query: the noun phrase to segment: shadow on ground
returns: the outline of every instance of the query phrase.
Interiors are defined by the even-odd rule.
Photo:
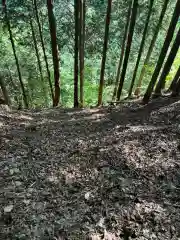
[[[0,166],[0,239],[98,239],[176,239],[180,238],[180,152],[180,111],[180,101],[176,98],[172,99],[167,98],[155,100],[146,107],[138,103],[128,103],[121,106],[96,109],[73,110],[65,109],[48,109],[40,111],[9,112],[1,111],[0,116],[1,155]]]

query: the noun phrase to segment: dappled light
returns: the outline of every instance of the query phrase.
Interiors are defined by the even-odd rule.
[[[61,237],[63,239],[86,239],[87,235],[91,240],[95,236],[99,239],[124,239],[138,239],[142,236],[146,239],[178,239],[180,232],[178,204],[180,191],[179,186],[180,181],[179,176],[180,163],[179,159],[179,121],[177,117],[180,108],[179,99],[162,99],[151,103],[147,108],[136,102],[125,103],[120,106],[103,108],[92,110],[52,109],[48,111],[38,112],[31,111],[19,113],[24,122],[15,123],[16,113],[8,112],[0,115],[2,119],[1,136],[1,155],[0,170],[1,190],[5,195],[5,199],[1,199],[3,232],[1,231],[1,238],[5,239],[11,234],[18,237],[21,235],[31,239],[36,235],[38,239],[43,239],[47,232],[50,239]],[[10,232],[8,226],[13,223],[13,227]],[[5,124],[9,113],[8,125]],[[144,117],[148,113],[150,117]]]
[[[0,138],[0,240],[171,240],[180,240],[180,47],[180,0],[55,0],[27,0],[23,1],[1,0],[0,11]]]

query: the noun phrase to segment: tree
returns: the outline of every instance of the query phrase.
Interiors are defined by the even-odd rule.
[[[47,95],[45,86],[43,76],[42,67],[40,58],[39,53],[38,46],[35,33],[33,25],[33,21],[31,15],[30,17],[30,24],[32,35],[34,45],[37,61],[39,70],[41,82],[42,82],[42,86],[45,100],[46,106],[48,105],[47,99]]]
[[[175,97],[179,95],[180,91],[180,71],[178,72],[179,76],[179,78],[177,74],[175,77],[175,78],[178,77],[176,80],[176,84],[175,87],[172,92],[172,96]]]
[[[141,70],[140,77],[139,77],[136,89],[134,93],[137,96],[139,96],[140,92],[140,90],[142,83],[143,79],[146,69],[146,67],[149,63],[150,58],[152,54],[152,52],[154,48],[155,43],[157,39],[158,34],[162,24],[163,20],[168,4],[169,0],[164,0],[164,3],[162,9],[157,26],[156,27],[154,34],[152,39],[146,56],[144,62],[143,66]]]
[[[79,48],[79,18],[80,6],[79,8],[80,3],[79,0],[74,0],[74,10],[75,26],[75,34],[74,51],[74,106],[75,108],[79,106],[78,97],[78,74],[79,68],[78,64]]]
[[[115,98],[117,94],[117,90],[120,77],[121,69],[123,61],[124,54],[126,41],[127,37],[127,36],[129,25],[130,20],[131,12],[132,1],[131,0],[129,4],[129,8],[128,10],[126,23],[125,28],[122,44],[120,57],[117,71],[116,79],[113,95],[112,100],[115,100]]]
[[[11,40],[11,45],[12,47],[15,60],[18,74],[19,80],[21,86],[23,98],[25,108],[28,108],[28,101],[25,90],[24,84],[22,78],[20,69],[19,62],[16,52],[15,43],[14,45],[13,35],[11,29],[10,22],[8,16],[6,2],[5,0],[3,1],[2,2],[3,10],[5,14],[5,22],[6,22],[9,34],[10,42]]]
[[[176,90],[176,86],[180,76],[180,65],[175,75],[174,79],[173,79],[169,88],[168,91],[172,91],[175,92]]]
[[[144,30],[142,40],[141,42],[139,51],[135,67],[134,71],[133,76],[129,90],[128,97],[131,97],[134,84],[136,78],[137,72],[139,65],[140,60],[143,52],[145,42],[148,28],[149,22],[151,16],[154,0],[150,0],[149,7],[149,9],[146,21]]]
[[[80,21],[79,27],[80,29],[79,34],[79,57],[80,75],[80,103],[82,108],[84,104],[84,50],[85,32],[85,0],[80,0],[80,6],[79,8],[80,14],[79,23]]]
[[[39,18],[37,3],[37,1],[36,0],[32,0],[32,1],[35,11],[36,18],[38,26],[40,38],[40,40],[43,52],[44,58],[45,63],[47,72],[48,79],[51,95],[51,96],[53,102],[53,106],[54,104],[54,95],[53,88],[52,86],[50,73],[49,66],[46,53],[43,37],[41,26]]]
[[[102,105],[102,99],[104,83],[105,66],[106,61],[106,57],[108,45],[109,31],[110,19],[111,15],[112,1],[113,0],[108,0],[108,3],[106,17],[105,31],[104,40],[103,50],[101,66],[100,80],[99,84],[98,101],[98,106]]]
[[[59,65],[58,48],[57,44],[57,40],[56,35],[57,37],[56,30],[56,22],[53,11],[53,0],[47,0],[48,17],[49,23],[49,27],[51,39],[51,43],[52,53],[53,60],[54,74],[54,80],[55,92],[54,97],[53,106],[57,106],[59,102],[60,93],[59,80],[60,82]]]
[[[167,34],[158,60],[153,74],[150,82],[147,89],[145,94],[143,100],[144,103],[148,103],[148,102],[150,98],[156,82],[160,71],[167,53],[169,47],[172,40],[173,36],[176,26],[177,23],[179,18],[180,12],[180,0],[177,0],[176,6],[174,10],[174,11],[169,28],[167,32]]]
[[[125,78],[128,62],[130,52],[131,48],[132,41],[136,19],[138,4],[138,0],[134,0],[132,10],[130,23],[128,35],[127,40],[126,49],[124,59],[122,71],[121,76],[117,93],[117,99],[119,102],[121,94]]]
[[[180,44],[180,27],[179,30],[176,36],[176,38],[174,42],[168,57],[163,69],[162,72],[161,76],[156,86],[154,96],[158,96],[161,95],[161,90],[164,88],[165,84],[166,77],[168,74],[171,68],[178,51]]]
[[[6,104],[10,106],[11,102],[10,97],[9,97],[7,89],[2,76],[0,74],[0,85],[3,95],[5,101],[3,102]]]

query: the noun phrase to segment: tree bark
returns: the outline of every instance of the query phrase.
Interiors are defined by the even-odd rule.
[[[9,19],[8,18],[7,10],[6,1],[3,1],[3,9],[5,14],[5,18],[8,29],[10,39],[12,48],[13,50],[13,52],[16,64],[19,80],[22,91],[23,99],[24,104],[25,108],[28,108],[28,101],[25,90],[24,84],[22,78],[21,72],[20,69],[19,62],[16,52],[16,50],[14,42],[12,33]]]
[[[130,23],[128,35],[127,40],[125,55],[123,65],[123,67],[119,84],[117,94],[117,101],[119,101],[121,95],[124,82],[127,68],[129,56],[131,47],[132,41],[136,19],[138,4],[138,0],[134,0],[132,10]]]
[[[180,27],[179,30],[176,36],[176,38],[174,42],[168,57],[163,69],[162,73],[157,85],[156,86],[154,96],[158,96],[161,95],[161,90],[165,87],[165,83],[166,77],[169,73],[171,69],[173,63],[179,49],[180,43]]]
[[[134,71],[133,76],[129,90],[128,97],[131,97],[134,84],[136,78],[137,72],[139,65],[140,60],[143,52],[145,42],[147,34],[148,27],[150,18],[151,16],[154,0],[150,0],[148,15],[146,21],[144,30],[142,39],[138,55]]]
[[[180,65],[179,67],[174,78],[171,83],[170,88],[169,86],[169,91],[175,92],[176,90],[176,86],[178,81],[180,77]]]
[[[118,84],[119,82],[121,69],[123,61],[124,54],[126,41],[127,37],[127,36],[129,25],[130,20],[131,12],[132,1],[130,1],[129,8],[128,10],[126,24],[123,38],[121,52],[118,66],[116,78],[115,86],[113,94],[112,101],[114,101],[116,97],[117,93]]]
[[[80,0],[74,0],[74,10],[75,26],[75,34],[74,51],[74,108],[78,107],[79,106],[78,97],[78,75],[79,67],[78,63],[79,49],[79,10]]]
[[[112,0],[108,0],[108,3],[106,17],[105,32],[104,41],[103,50],[101,66],[100,80],[99,84],[98,101],[98,106],[102,105],[102,99],[104,84],[105,65],[106,61],[107,50],[108,46],[109,30],[110,21],[111,13],[112,4]]]
[[[158,60],[153,75],[149,84],[146,92],[143,99],[143,103],[147,104],[149,100],[153,91],[155,83],[156,83],[158,76],[162,66],[167,53],[169,47],[172,40],[175,29],[179,18],[180,12],[180,0],[177,0],[176,6],[174,10],[174,11],[169,28],[166,36],[165,41],[163,46]]]
[[[7,89],[2,76],[0,74],[0,86],[4,97],[5,103],[6,104],[9,106],[11,105],[11,101],[9,96],[8,93]]]
[[[85,32],[85,0],[80,0],[80,20],[79,18],[80,23],[79,25],[80,29],[79,44],[80,49],[79,54],[80,72],[80,104],[82,108],[84,104],[84,50]]]
[[[60,79],[59,66],[58,47],[57,42],[56,23],[55,16],[54,17],[53,8],[53,0],[47,0],[47,4],[48,14],[49,25],[51,40],[52,55],[53,59],[54,75],[54,80],[55,92],[54,97],[53,106],[57,106],[59,102],[60,94],[60,90],[59,83]]]
[[[37,0],[32,0],[32,1],[35,11],[36,18],[38,26],[40,38],[40,40],[43,52],[45,64],[46,66],[46,68],[48,79],[50,90],[51,96],[53,103],[54,106],[54,95],[53,88],[52,86],[50,73],[49,66],[46,53],[43,37],[42,31],[40,23],[38,11],[37,4]]]
[[[45,99],[45,102],[46,106],[48,105],[47,96],[47,94],[44,82],[43,76],[41,63],[39,53],[37,42],[35,34],[33,25],[33,21],[31,17],[30,18],[30,24],[32,35],[34,45],[37,61],[39,70],[41,82],[42,82],[42,87]]]
[[[177,80],[176,87],[177,88],[173,89],[172,93],[172,97],[174,97],[179,96],[180,92],[180,75],[178,79]]]
[[[154,46],[157,39],[158,34],[161,26],[162,24],[163,19],[168,5],[169,0],[164,0],[164,4],[162,8],[162,9],[157,26],[156,27],[154,34],[149,47],[145,60],[140,74],[140,77],[139,77],[136,89],[134,93],[137,96],[141,95],[140,94],[140,90],[142,83],[144,75],[146,71],[146,67],[149,63],[150,58],[153,51]]]

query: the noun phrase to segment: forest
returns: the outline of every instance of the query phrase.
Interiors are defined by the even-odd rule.
[[[2,0],[0,11],[0,214],[0,240],[169,240],[180,240],[180,47],[180,0],[30,0]]]
[[[175,10],[176,1],[145,0],[132,3],[132,1],[79,1],[42,1],[12,1],[2,1],[0,42],[1,48],[0,52],[1,60],[0,64],[1,74],[1,98],[13,106],[20,108],[40,108],[60,105],[65,107],[84,106],[107,105],[108,102],[135,96],[142,96],[146,91],[154,72],[154,80],[156,86],[161,72],[164,84],[160,89],[169,88],[177,72],[179,78],[178,68],[180,63],[179,38],[178,32],[179,26],[179,9],[178,2]],[[169,33],[169,45],[164,48],[164,55],[160,56],[167,33]],[[159,57],[161,57],[159,68],[157,70],[156,65]],[[166,63],[168,67],[164,66],[167,69],[165,73],[162,65]],[[171,27],[171,20],[174,21]]]

